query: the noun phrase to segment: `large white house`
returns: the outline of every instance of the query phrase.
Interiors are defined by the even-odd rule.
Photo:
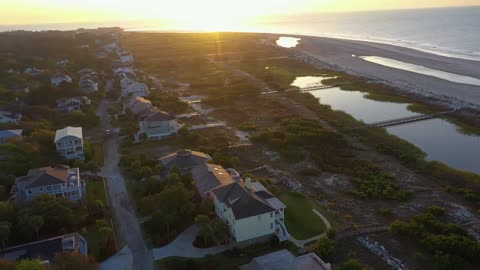
[[[239,242],[251,240],[272,235],[277,235],[281,242],[288,239],[288,234],[284,224],[284,213],[286,206],[260,183],[256,182],[252,183],[248,177],[244,182],[234,182],[230,184],[221,186],[211,192],[214,202],[216,215],[227,223],[231,234],[235,241]]]
[[[56,147],[58,153],[66,159],[79,159],[84,160],[83,136],[81,127],[67,127],[56,131],[55,140],[54,140]]]
[[[149,139],[161,139],[177,133],[181,126],[177,121],[175,117],[167,113],[160,111],[156,110],[152,110],[148,115],[140,119],[139,125],[140,129],[139,134],[145,136]]]
[[[17,178],[11,192],[15,201],[28,201],[33,200],[40,195],[47,194],[57,197],[64,197],[74,201],[80,200],[86,194],[85,182],[80,178],[79,169],[63,165],[53,166],[33,169],[29,170],[27,175]]]

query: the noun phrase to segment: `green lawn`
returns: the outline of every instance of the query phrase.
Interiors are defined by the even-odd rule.
[[[107,200],[107,196],[105,192],[103,181],[97,181],[87,180],[86,186],[87,192],[87,196],[88,200],[101,200],[106,208],[107,204],[108,206]]]
[[[93,162],[94,160],[99,167],[100,167],[104,165],[104,149],[103,144],[94,144],[91,146],[95,148],[94,149]]]
[[[306,239],[320,234],[324,232],[326,228],[324,223],[321,218],[316,215],[311,209],[316,209],[322,213],[324,213],[319,205],[307,197],[304,197],[298,194],[292,193],[284,193],[279,196],[279,199],[287,206],[286,213],[285,222],[288,232],[297,239],[300,240]]]

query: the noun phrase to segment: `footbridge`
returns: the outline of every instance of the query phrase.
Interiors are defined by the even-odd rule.
[[[425,114],[412,116],[389,120],[372,123],[359,127],[350,129],[351,130],[358,130],[370,128],[377,128],[393,126],[405,124],[413,122],[421,121],[439,117],[446,114],[452,113],[457,111],[457,109],[453,109],[455,110],[446,111],[430,114]]]

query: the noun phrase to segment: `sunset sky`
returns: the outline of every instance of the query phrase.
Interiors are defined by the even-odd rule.
[[[2,0],[0,4],[0,24],[28,24],[78,22],[97,22],[148,19],[195,23],[205,22],[210,23],[232,23],[258,16],[298,13],[333,12],[396,9],[456,6],[479,5],[480,0],[342,0],[175,0],[171,1],[159,0],[86,0],[77,1],[63,0]]]

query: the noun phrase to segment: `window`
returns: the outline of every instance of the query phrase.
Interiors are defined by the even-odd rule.
[[[271,218],[273,218],[273,212],[271,212],[270,215]]]
[[[270,229],[273,230],[274,224],[275,223],[271,223],[270,225]]]

